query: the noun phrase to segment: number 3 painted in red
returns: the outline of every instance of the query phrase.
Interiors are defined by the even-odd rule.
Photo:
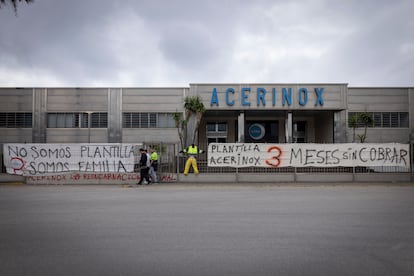
[[[279,167],[281,162],[280,158],[282,154],[282,150],[278,147],[276,146],[272,146],[267,149],[267,153],[268,151],[269,153],[275,151],[277,152],[277,155],[275,155],[265,161],[267,165],[274,167]]]

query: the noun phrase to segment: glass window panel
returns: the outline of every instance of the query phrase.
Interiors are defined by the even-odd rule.
[[[154,113],[150,113],[149,116],[149,127],[154,128],[156,128],[157,124],[156,123],[156,118],[157,116],[156,115],[158,114]]]
[[[148,128],[149,126],[149,114],[147,113],[141,113],[140,120],[141,118],[140,123],[141,123],[140,127],[143,128]]]
[[[28,128],[32,128],[32,113],[25,113],[25,125],[24,127]]]
[[[0,113],[0,127],[7,127],[7,119],[6,121],[7,117],[7,113]]]
[[[56,126],[57,128],[61,128],[65,127],[65,114],[56,114],[57,119],[56,120]]]
[[[125,112],[124,114],[123,112],[123,128],[131,128],[131,113],[129,113]]]
[[[386,112],[388,113],[383,112],[385,113],[382,113],[382,119],[383,127],[385,128],[389,128],[390,126],[390,113]]]
[[[167,113],[159,113],[158,116],[158,127],[161,128],[165,128],[170,127],[169,125],[168,118],[169,120],[168,115]]]
[[[87,128],[89,127],[88,122],[89,118],[87,117],[89,117],[87,113],[81,113],[80,116],[81,116],[80,123],[80,127],[83,128]]]
[[[382,117],[380,112],[375,112],[373,113],[374,127],[381,127],[382,125]]]
[[[134,128],[139,128],[140,126],[140,113],[131,113],[131,127]]]
[[[103,128],[107,128],[108,126],[108,114],[107,112],[104,112],[100,113],[100,127]]]
[[[392,112],[391,115],[391,127],[396,128],[394,127],[399,127],[399,114],[396,112]]]
[[[15,127],[22,127],[24,124],[24,114],[22,113],[16,113],[16,118]]]
[[[57,126],[57,114],[51,113],[49,113],[47,117],[47,127],[50,128],[56,128]]]
[[[216,124],[214,123],[207,123],[207,131],[210,132],[215,132],[216,130]]]
[[[15,126],[15,113],[7,113],[6,119],[7,121],[7,127],[10,128],[14,128]]]
[[[168,121],[168,127],[170,128],[174,128],[176,127],[174,117],[172,113],[168,113],[167,115]]]
[[[94,112],[96,113],[92,113],[91,116],[92,127],[95,128],[106,128],[107,126],[107,113],[103,112]]]
[[[225,123],[218,123],[217,126],[217,130],[220,131],[227,131],[227,124]]]
[[[399,112],[400,122],[400,127],[404,128],[408,128],[409,126],[408,112],[401,112],[400,114]]]

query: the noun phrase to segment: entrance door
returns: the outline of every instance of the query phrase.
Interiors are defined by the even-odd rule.
[[[307,125],[306,121],[298,121],[293,123],[293,142],[296,143],[306,143],[307,141]]]
[[[279,125],[277,121],[246,121],[245,134],[245,142],[250,143],[279,143],[279,134],[278,136],[279,129]]]

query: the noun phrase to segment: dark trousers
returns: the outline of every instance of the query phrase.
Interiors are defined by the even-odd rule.
[[[149,168],[145,167],[146,168],[141,168],[140,171],[140,182],[139,180],[138,184],[142,184],[142,182],[144,179],[148,182],[146,183],[150,183],[149,176],[148,171],[149,173]]]

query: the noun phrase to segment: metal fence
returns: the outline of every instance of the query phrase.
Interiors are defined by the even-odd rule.
[[[375,173],[379,172],[386,173],[409,173],[412,171],[408,168],[398,167],[387,167],[383,166],[379,167],[330,167],[326,168],[318,167],[288,167],[276,168],[254,167],[237,168],[227,167],[207,167],[207,160],[198,160],[197,164],[199,169],[200,173],[264,173],[268,174],[287,173]],[[183,172],[185,162],[185,158],[180,158],[180,162],[179,172]]]

